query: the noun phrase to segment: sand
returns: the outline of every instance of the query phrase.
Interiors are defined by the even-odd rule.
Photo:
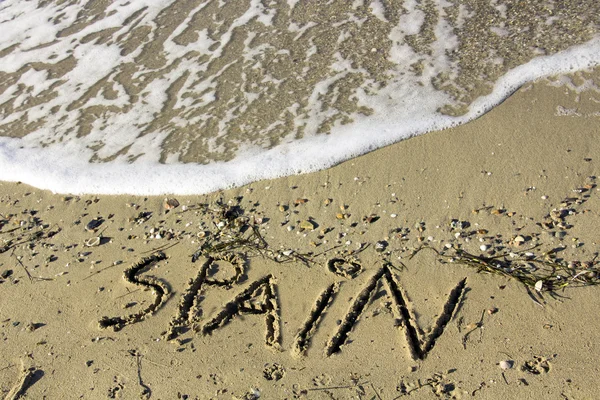
[[[571,287],[551,293],[545,285],[539,293],[508,277],[483,273],[459,262],[442,262],[433,250],[413,251],[424,245],[439,250],[455,245],[479,257],[531,250],[531,259],[541,259],[552,249],[560,262],[590,262],[591,271],[596,267],[600,197],[593,177],[600,172],[597,92],[582,92],[538,82],[524,87],[492,111],[467,125],[406,140],[321,172],[266,181],[207,195],[177,197],[180,206],[166,211],[164,197],[110,196],[74,196],[52,193],[16,183],[0,184],[3,252],[0,256],[0,380],[3,397],[41,399],[74,398],[231,399],[287,399],[504,398],[595,399],[599,354],[598,287]],[[565,201],[567,211],[554,220],[547,217]],[[247,238],[247,246],[234,248],[230,240]],[[219,252],[207,244],[221,244],[227,251]]]

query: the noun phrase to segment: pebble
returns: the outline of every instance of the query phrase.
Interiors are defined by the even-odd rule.
[[[299,227],[303,230],[309,231],[310,230],[314,230],[316,226],[316,225],[313,221],[307,220],[300,222]]]
[[[163,206],[166,210],[170,210],[175,208],[179,206],[180,204],[177,199],[171,198],[165,198],[164,201]]]

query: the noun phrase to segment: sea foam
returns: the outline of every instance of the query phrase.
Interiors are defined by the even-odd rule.
[[[435,10],[422,10],[416,2],[404,2],[405,13],[395,13],[376,0],[370,6],[358,1],[344,7],[346,13],[340,21],[325,27],[322,21],[304,18],[312,12],[303,2],[288,2],[288,8],[267,9],[260,0],[247,1],[243,10],[228,10],[218,1],[170,2],[151,0],[115,2],[104,9],[90,9],[73,4],[56,5],[8,0],[0,4],[0,61],[0,180],[23,182],[59,193],[138,194],[198,194],[243,185],[254,181],[320,170],[386,145],[423,133],[466,123],[494,107],[526,82],[545,76],[590,68],[600,64],[600,38],[596,35],[548,55],[533,55],[524,63],[513,62],[499,49],[479,60],[487,68],[495,63],[509,65],[486,83],[480,76],[476,81],[487,87],[488,94],[471,97],[469,78],[463,59],[451,55],[464,50],[460,29],[472,13],[459,9],[458,18],[450,19],[449,4],[439,1]],[[510,15],[491,31],[497,36],[511,35]],[[385,38],[372,43],[364,32],[377,28]],[[438,16],[435,26],[426,27],[428,12]],[[345,49],[344,42],[358,38],[354,48]],[[270,39],[274,30],[290,40]],[[428,28],[435,40],[426,39]]]

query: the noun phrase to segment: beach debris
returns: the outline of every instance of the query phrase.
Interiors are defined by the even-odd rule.
[[[132,222],[138,225],[142,224],[150,219],[152,215],[152,212],[141,212],[135,217],[129,218],[129,222]]]
[[[171,210],[177,208],[180,204],[178,200],[174,198],[165,198],[163,203],[163,207],[167,210]]]
[[[518,247],[523,245],[527,240],[524,236],[520,235],[518,235],[512,239],[510,243],[511,244]]]
[[[85,228],[87,231],[91,232],[95,232],[100,226],[104,221],[105,220],[101,217],[97,217],[88,222],[88,223]]]
[[[514,361],[512,360],[502,360],[504,361],[500,361],[498,365],[503,370],[507,370],[512,369],[514,365]]]
[[[377,241],[375,245],[375,250],[378,252],[384,252],[388,245],[388,242],[386,241]]]
[[[308,199],[304,198],[297,198],[294,203],[295,205],[296,206],[307,203],[308,201]]]
[[[467,221],[461,221],[457,219],[452,219],[450,222],[450,227],[453,229],[460,230],[467,229],[470,225],[471,224]]]
[[[288,207],[285,205],[279,205],[279,207],[278,207],[280,212],[283,212],[287,211]]]
[[[255,388],[251,388],[250,390],[241,396],[233,396],[233,400],[257,400],[260,398],[261,394],[259,390]]]
[[[86,247],[94,247],[100,245],[101,240],[101,236],[97,236],[95,237],[94,237],[87,239],[84,243]]]
[[[333,201],[334,200],[330,198],[326,198],[324,201],[324,205],[326,206],[330,205]]]
[[[306,231],[311,231],[315,229],[318,226],[314,221],[310,220],[303,220],[305,221],[301,221],[298,226],[303,230]]]
[[[377,221],[379,218],[380,217],[375,214],[371,214],[371,215],[363,217],[363,222],[370,224]]]
[[[542,280],[537,280],[534,286],[534,289],[539,292],[541,292],[542,291],[544,282]]]

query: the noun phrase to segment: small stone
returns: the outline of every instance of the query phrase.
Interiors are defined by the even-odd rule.
[[[326,198],[324,201],[324,205],[327,206],[331,204],[333,200],[329,198]]]
[[[316,225],[313,221],[307,220],[300,222],[299,226],[301,229],[306,231],[313,230],[315,229]]]
[[[283,205],[280,205],[279,207],[279,211],[281,212],[285,212],[287,210],[287,206]]]
[[[179,206],[180,203],[176,199],[172,198],[165,198],[164,201],[163,206],[166,210],[170,210],[175,208]]]
[[[494,307],[491,308],[487,310],[487,311],[489,315],[490,315],[494,314],[498,312],[498,308]]]
[[[485,244],[483,244],[480,246],[480,250],[483,251],[487,251],[489,248],[489,246]]]
[[[304,204],[308,202],[308,199],[303,198],[299,198],[297,199],[296,199],[294,203],[296,206],[302,204]]]
[[[93,232],[98,229],[99,226],[104,222],[103,218],[99,217],[93,219],[86,225],[85,229],[90,232]]]
[[[567,233],[564,231],[558,231],[554,233],[554,236],[557,238],[561,239],[565,237]]]
[[[340,220],[345,219],[346,217],[346,215],[341,213],[337,213],[336,216],[337,219]]]

